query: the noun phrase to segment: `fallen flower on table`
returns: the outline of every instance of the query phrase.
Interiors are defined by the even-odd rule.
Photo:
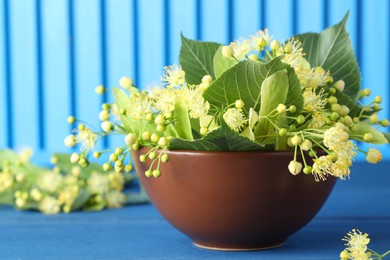
[[[26,149],[19,153],[16,153],[10,150],[0,150],[0,205],[10,205],[21,210],[37,210],[45,214],[56,214],[62,212],[67,213],[78,210],[100,211],[106,208],[119,208],[126,204],[136,204],[148,202],[148,198],[142,190],[140,193],[131,193],[125,194],[123,190],[125,186],[133,181],[135,175],[126,172],[118,173],[112,171],[107,173],[99,164],[91,163],[82,168],[69,162],[71,155],[65,154],[57,154],[53,155],[52,160],[54,167],[50,168],[41,167],[34,165],[29,161],[32,154],[32,150]]]
[[[340,259],[343,260],[377,260],[375,259],[381,260],[386,256],[390,254],[390,250],[383,254],[379,254],[366,246],[371,242],[369,236],[367,233],[363,233],[356,229],[351,230],[353,231],[348,232],[346,236],[342,240],[348,243],[345,244],[346,248],[340,254]]]

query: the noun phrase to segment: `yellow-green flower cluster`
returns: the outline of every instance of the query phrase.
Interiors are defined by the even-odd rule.
[[[381,259],[390,254],[390,250],[383,254],[380,254],[368,248],[368,244],[370,243],[370,239],[368,233],[363,233],[356,229],[351,230],[353,231],[348,232],[346,236],[341,240],[346,242],[346,247],[340,254],[340,260],[362,260]]]
[[[54,162],[58,163],[52,168],[42,168],[34,166],[27,160],[25,151],[18,154],[6,150],[0,151],[2,158],[0,161],[0,204],[9,204],[14,206],[19,209],[35,209],[47,214],[56,214],[60,212],[68,213],[72,211],[81,209],[98,210],[108,207],[108,208],[121,207],[126,202],[126,198],[122,191],[125,184],[125,178],[123,174],[119,173],[102,173],[94,170],[92,171],[87,168],[83,169],[76,165],[68,164],[69,156],[59,155],[67,158],[66,163],[63,161],[59,163],[57,156],[53,157]]]

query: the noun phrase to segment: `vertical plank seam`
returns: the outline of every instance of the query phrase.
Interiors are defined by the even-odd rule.
[[[73,0],[69,0],[68,3],[68,33],[69,37],[68,41],[69,47],[69,93],[70,111],[70,115],[71,115],[77,118],[78,113],[77,113],[76,90],[76,76],[75,63],[76,59],[75,54],[75,49],[74,16],[74,4]],[[70,131],[72,131],[74,126],[72,124],[70,127]]]
[[[106,25],[107,21],[106,16],[106,7],[105,0],[100,0],[100,54],[101,65],[100,69],[101,79],[101,84],[106,88],[110,86],[107,86],[108,81],[107,80],[107,52],[106,31]],[[103,138],[103,146],[105,150],[109,147],[109,139],[107,138]],[[101,103],[106,103],[108,98],[107,96],[107,92],[104,92],[101,99]]]
[[[323,29],[327,28],[329,25],[329,9],[330,11],[329,4],[329,0],[323,0]]]
[[[45,135],[46,137],[45,130],[45,113],[44,115],[45,107],[45,98],[43,76],[43,61],[42,38],[42,23],[41,19],[42,15],[41,10],[42,5],[41,4],[41,0],[35,0],[36,16],[36,25],[35,23],[36,29],[36,55],[37,77],[37,99],[38,103],[37,107],[38,117],[37,115],[38,125],[38,145],[41,150],[45,150]]]
[[[260,14],[261,17],[260,22],[260,27],[262,30],[266,28],[267,26],[267,19],[266,14],[267,16],[266,8],[267,10],[267,5],[266,1],[268,0],[258,0],[261,1],[260,6],[261,7]]]
[[[195,5],[196,5],[195,8],[196,12],[195,19],[196,19],[195,24],[195,28],[196,36],[197,40],[202,40],[202,0],[196,0]]]
[[[170,21],[170,17],[171,9],[170,0],[164,0],[163,5],[163,26],[164,38],[163,42],[164,58],[164,66],[170,65],[171,64],[170,57],[171,48],[170,43],[171,32],[170,27],[171,26]]]
[[[227,0],[227,37],[228,43],[233,42],[234,40],[234,33],[235,35],[234,26],[234,4],[233,0]]]
[[[6,122],[6,135],[7,137],[6,144],[9,148],[13,148],[14,144],[14,137],[13,132],[14,128],[13,121],[13,103],[12,99],[13,95],[12,90],[12,83],[11,52],[10,26],[10,20],[9,13],[10,9],[8,0],[3,0],[3,8],[4,30],[4,44],[5,48],[4,52],[5,62],[5,100]]]
[[[300,4],[299,0],[292,0],[292,28],[291,28],[293,35],[297,34],[299,29],[298,26],[299,9],[298,6]]]
[[[134,70],[134,79],[135,85],[139,85],[139,28],[138,5],[138,0],[133,0],[133,4],[132,8],[133,8],[132,12],[133,18],[132,23],[133,21],[133,40],[134,44],[133,48],[134,54],[133,60]]]

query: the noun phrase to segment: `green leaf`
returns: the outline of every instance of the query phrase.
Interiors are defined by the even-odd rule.
[[[390,144],[390,133],[385,132],[387,133],[382,133],[385,137]]]
[[[222,50],[223,46],[220,46],[216,52],[214,56],[214,69],[215,77],[217,78],[224,72],[228,69],[232,67],[236,64],[239,63],[233,58],[227,58],[222,55]]]
[[[202,42],[188,39],[181,35],[182,43],[180,53],[180,64],[182,68],[185,72],[185,77],[188,84],[197,84],[201,83],[202,78],[206,75],[210,75],[213,79],[215,78],[213,64],[213,59],[216,52],[220,45],[221,44],[209,42]]]
[[[267,77],[280,70],[289,68],[289,65],[282,63],[279,57],[265,64],[248,60],[239,63],[226,71],[209,86],[204,93],[203,96],[211,105],[219,108],[223,108],[233,103],[239,99],[243,100],[245,104],[244,111],[247,116],[251,106],[255,111],[259,111],[260,105],[261,86],[263,82]]]
[[[206,135],[203,139],[199,139],[191,141],[181,139],[177,138],[172,139],[169,145],[169,149],[174,150],[188,150],[211,151],[258,151],[268,149],[265,147],[263,147],[245,137],[241,136],[237,133],[232,130],[224,123],[222,126]]]
[[[384,134],[373,127],[367,122],[362,121],[355,125],[355,127],[356,127],[354,131],[350,136],[356,140],[364,142],[363,138],[361,138],[364,134],[369,133],[373,136],[372,142],[371,140],[370,143],[375,144],[386,144],[388,143],[388,139]]]
[[[346,29],[346,22],[350,13],[348,11],[347,13],[341,22],[327,29],[319,34],[317,33],[307,33],[294,36],[294,38],[302,42],[304,52],[306,55],[305,57],[313,67],[316,66],[320,66],[329,71],[334,79],[336,81],[341,79],[345,81],[345,86],[344,93],[352,98],[356,97],[360,87],[360,80],[361,78],[358,64],[356,60],[349,35]]]
[[[185,101],[183,97],[177,96],[175,102],[175,108],[174,112],[175,118],[175,127],[178,137],[181,138],[189,140],[193,140],[191,125],[188,110],[188,108]]]
[[[259,121],[257,126],[254,132],[256,141],[262,144],[274,143],[276,137],[268,137],[275,134],[275,127],[266,117],[273,111],[274,111],[279,104],[285,104],[287,98],[287,94],[289,89],[289,80],[288,75],[286,70],[281,70],[266,78],[263,82],[261,88],[261,105],[259,115]],[[278,118],[279,124],[283,124],[287,125],[287,118],[285,114],[284,114],[283,118]],[[273,122],[276,123],[276,120]]]
[[[301,85],[299,80],[293,68],[289,68],[288,71],[289,83],[289,87],[285,104],[287,108],[288,107],[293,104],[296,108],[296,111],[293,113],[288,112],[287,114],[290,116],[295,115],[299,115],[301,112],[303,108],[303,104],[304,102],[302,94]]]

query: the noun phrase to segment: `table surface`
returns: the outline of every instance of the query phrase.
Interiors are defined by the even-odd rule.
[[[282,247],[270,250],[246,252],[224,252],[207,250],[195,247],[188,238],[176,230],[165,221],[152,205],[129,206],[119,209],[100,212],[78,212],[53,216],[48,216],[35,212],[22,212],[9,207],[0,207],[0,259],[137,259],[297,259],[339,259],[339,252],[344,248],[342,238],[350,229],[357,228],[370,234],[371,239],[370,248],[382,253],[390,249],[390,160],[377,165],[369,165],[365,163],[357,163],[353,166],[351,180],[347,181],[339,181],[324,207],[312,222],[288,239]]]

